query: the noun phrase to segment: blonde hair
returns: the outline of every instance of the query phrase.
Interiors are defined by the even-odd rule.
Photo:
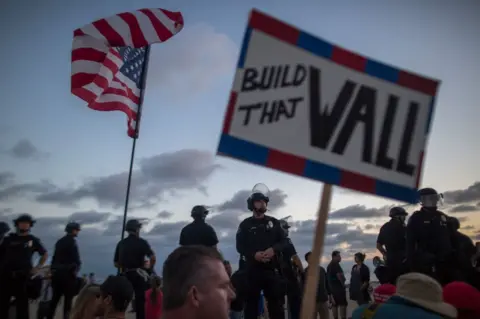
[[[100,285],[96,284],[88,284],[80,291],[75,301],[70,314],[70,319],[93,319],[95,316],[95,308],[92,303],[100,296]]]

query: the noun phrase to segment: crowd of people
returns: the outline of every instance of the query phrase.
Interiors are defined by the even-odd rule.
[[[15,231],[4,237],[9,230],[8,224],[0,223],[0,318],[7,318],[12,298],[15,299],[16,319],[29,319],[29,300],[38,300],[38,318],[53,319],[60,299],[64,298],[62,314],[64,318],[87,319],[102,318],[125,318],[128,306],[132,305],[137,319],[182,318],[256,319],[261,315],[274,319],[299,319],[307,269],[313,267],[319,270],[315,312],[312,317],[343,319],[348,317],[347,306],[353,302],[357,308],[352,313],[352,319],[375,318],[455,318],[466,319],[480,318],[480,264],[476,264],[479,256],[472,240],[460,232],[459,220],[436,209],[443,196],[431,188],[421,189],[419,195],[421,209],[412,213],[407,223],[408,214],[401,206],[390,209],[391,220],[382,226],[378,235],[377,249],[383,256],[374,258],[374,272],[380,283],[379,287],[372,288],[369,268],[365,263],[366,255],[360,251],[354,256],[355,264],[350,271],[350,282],[347,286],[340,250],[332,251],[329,265],[325,269],[308,253],[303,257],[308,265],[305,269],[289,236],[289,223],[266,214],[269,201],[268,192],[260,187],[253,190],[247,201],[247,207],[253,214],[241,222],[236,235],[236,248],[240,256],[237,270],[233,272],[230,262],[224,259],[217,248],[219,242],[215,230],[205,221],[209,211],[205,206],[195,206],[190,213],[194,221],[184,228],[179,237],[179,247],[170,254],[164,263],[161,277],[156,275],[156,256],[148,242],[140,237],[141,223],[134,219],[127,221],[125,230],[129,235],[117,244],[113,258],[118,274],[110,276],[100,284],[96,283],[93,274],[79,285],[78,277],[81,261],[75,238],[81,230],[81,224],[70,222],[65,229],[66,235],[57,241],[46,281],[37,275],[47,259],[47,252],[40,240],[30,232],[35,222],[31,215],[22,215],[14,220]],[[32,266],[32,253],[41,255],[38,265]],[[41,287],[44,282],[50,282],[51,296]]]

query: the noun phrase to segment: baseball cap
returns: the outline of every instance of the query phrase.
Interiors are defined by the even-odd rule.
[[[464,282],[457,282],[448,283],[443,289],[443,295],[444,301],[452,305],[459,310],[468,310],[480,315],[480,293],[477,289],[470,285]]]
[[[375,303],[383,303],[385,302],[392,296],[396,293],[396,288],[394,285],[390,284],[383,284],[374,289],[373,296]]]
[[[134,291],[133,286],[125,276],[119,275],[115,276],[111,275],[100,285],[100,291],[105,295],[110,295],[114,300],[123,301],[131,301],[133,297]]]

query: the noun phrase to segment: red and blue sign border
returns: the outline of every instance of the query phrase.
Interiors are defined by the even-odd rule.
[[[232,119],[237,98],[237,92],[232,91],[230,95],[221,136],[217,151],[218,154],[288,173],[362,192],[411,203],[417,203],[417,189],[419,185],[422,171],[424,152],[421,153],[416,188],[411,188],[379,180],[335,167],[292,155],[235,137],[229,134]],[[404,71],[346,50],[287,24],[254,9],[251,13],[243,41],[237,66],[238,69],[243,69],[252,30],[259,31],[285,42],[303,49],[313,54],[362,73],[432,96],[428,121],[425,134],[425,140],[429,133],[434,110],[436,93],[440,82],[420,76],[410,72]]]

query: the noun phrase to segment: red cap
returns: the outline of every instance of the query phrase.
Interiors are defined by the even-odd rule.
[[[376,303],[383,303],[396,293],[396,288],[394,285],[390,284],[383,284],[374,289],[373,296],[375,304]]]
[[[474,312],[480,314],[480,293],[477,289],[470,285],[466,283],[462,282],[453,282],[446,285],[443,289],[443,295],[444,301],[452,305],[456,308],[460,310],[469,310]]]

